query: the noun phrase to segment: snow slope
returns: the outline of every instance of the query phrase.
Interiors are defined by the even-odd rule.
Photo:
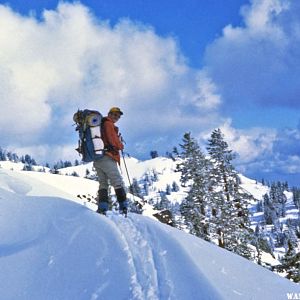
[[[300,293],[300,286],[276,275],[271,272],[225,250],[183,232],[140,215],[130,214],[127,219],[112,212],[106,217],[97,214],[86,207],[73,202],[79,199],[71,195],[77,185],[85,186],[86,179],[41,173],[37,177],[34,173],[13,171],[0,169],[0,299],[26,300],[107,299],[206,299],[287,299],[287,293]],[[67,188],[71,189],[70,193],[65,192]]]

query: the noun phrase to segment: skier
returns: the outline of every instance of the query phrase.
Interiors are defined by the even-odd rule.
[[[105,215],[108,209],[108,187],[110,183],[114,188],[119,205],[120,212],[127,215],[128,202],[127,200],[126,193],[122,177],[119,170],[118,165],[120,165],[120,155],[119,151],[123,150],[124,146],[121,140],[118,127],[114,125],[124,113],[117,107],[112,107],[109,111],[107,117],[102,118],[101,135],[104,144],[105,154],[101,159],[95,160],[93,164],[96,170],[99,179],[98,204],[98,212]]]

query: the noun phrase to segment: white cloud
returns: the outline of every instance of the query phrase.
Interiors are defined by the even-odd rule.
[[[229,147],[237,156],[234,163],[238,171],[249,176],[260,177],[262,178],[266,176],[275,180],[287,180],[293,184],[297,184],[297,176],[299,176],[300,170],[299,141],[299,130],[293,129],[279,130],[267,128],[235,129],[237,128],[232,127],[231,120],[226,120],[224,124],[219,127],[224,135],[225,141],[228,143]],[[210,134],[207,133],[205,137],[208,140]]]
[[[258,33],[268,34],[281,33],[281,29],[273,22],[274,18],[290,8],[289,1],[283,0],[285,1],[279,0],[252,0],[252,6],[244,6],[241,11],[245,21],[246,26],[250,31]]]
[[[293,29],[290,36],[277,18],[290,9],[280,1],[252,1],[252,5],[244,9],[245,27],[226,27],[221,38],[216,40],[208,49],[206,69],[196,70],[188,66],[175,39],[158,36],[153,28],[125,19],[112,26],[107,22],[96,19],[86,6],[79,4],[61,3],[55,11],[45,11],[39,21],[34,16],[22,16],[0,4],[0,96],[1,106],[0,131],[1,143],[5,142],[10,150],[31,154],[39,161],[73,160],[78,157],[75,151],[77,139],[72,123],[72,114],[79,108],[99,109],[105,114],[111,106],[119,105],[125,113],[119,123],[127,143],[126,152],[143,154],[156,149],[162,154],[177,145],[179,137],[186,131],[191,131],[193,135],[199,137],[217,127],[221,128],[232,149],[239,153],[239,166],[250,169],[273,168],[281,163],[280,159],[273,159],[271,163],[265,165],[265,159],[272,157],[275,131],[262,128],[240,130],[233,128],[230,122],[223,118],[220,109],[224,101],[223,94],[245,102],[248,96],[254,97],[263,95],[271,90],[262,84],[271,75],[276,78],[276,72],[287,70],[285,49],[291,49],[291,37],[300,39],[299,30]],[[238,87],[228,93],[228,87]],[[295,49],[292,58],[299,52]]]
[[[48,163],[52,164],[61,160],[74,162],[77,158],[80,162],[80,157],[76,151],[75,152],[76,145],[56,145],[39,144],[35,145],[22,147],[11,147],[7,150],[17,154],[20,157],[26,155],[24,154],[29,154],[35,159],[37,163],[43,164]]]
[[[71,125],[72,115],[78,108],[100,109],[104,114],[112,106],[118,105],[126,112],[122,125],[132,141],[143,136],[148,136],[157,131],[157,135],[170,135],[188,128],[206,128],[219,121],[218,111],[221,101],[217,88],[207,74],[199,70],[193,70],[187,65],[175,39],[168,37],[161,37],[156,34],[153,28],[125,19],[112,26],[107,22],[97,20],[86,6],[61,2],[56,10],[45,11],[39,21],[33,16],[21,16],[6,6],[0,5],[0,78],[1,86],[0,93],[1,103],[0,134],[2,140],[19,147],[26,147],[32,144],[64,145],[69,144],[74,136]],[[12,135],[18,135],[17,141]]]
[[[286,161],[282,166],[283,171],[284,171],[289,174],[299,174],[300,172],[300,157],[295,155],[291,156],[290,155],[287,159],[287,163]]]
[[[225,27],[221,37],[216,39],[212,44],[207,47],[205,58],[207,72],[218,86],[225,102],[233,107],[237,104],[258,103],[262,105],[278,105],[299,108],[299,100],[300,93],[298,81],[300,74],[300,51],[298,45],[300,41],[299,29],[300,25],[300,6],[298,1],[280,0],[252,0],[250,5],[244,6],[241,11],[244,23],[242,26],[236,27],[229,25]]]
[[[231,122],[227,120],[220,128],[224,135],[225,139],[228,143],[231,149],[238,154],[238,159],[239,163],[246,164],[254,162],[262,157],[266,155],[268,156],[272,155],[273,144],[276,139],[276,131],[274,130],[264,128],[240,129],[236,129],[231,126]]]

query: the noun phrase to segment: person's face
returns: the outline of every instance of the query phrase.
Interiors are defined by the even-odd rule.
[[[121,115],[122,114],[115,112],[113,112],[109,114],[109,116],[113,121],[115,123],[120,119]]]

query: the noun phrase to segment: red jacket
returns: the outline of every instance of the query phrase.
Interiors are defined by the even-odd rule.
[[[111,157],[120,164],[120,155],[119,151],[124,149],[124,146],[120,139],[119,134],[119,130],[117,126],[115,126],[111,118],[107,117],[106,117],[101,121],[103,122],[101,128],[101,135],[105,148],[108,149],[105,154]]]

